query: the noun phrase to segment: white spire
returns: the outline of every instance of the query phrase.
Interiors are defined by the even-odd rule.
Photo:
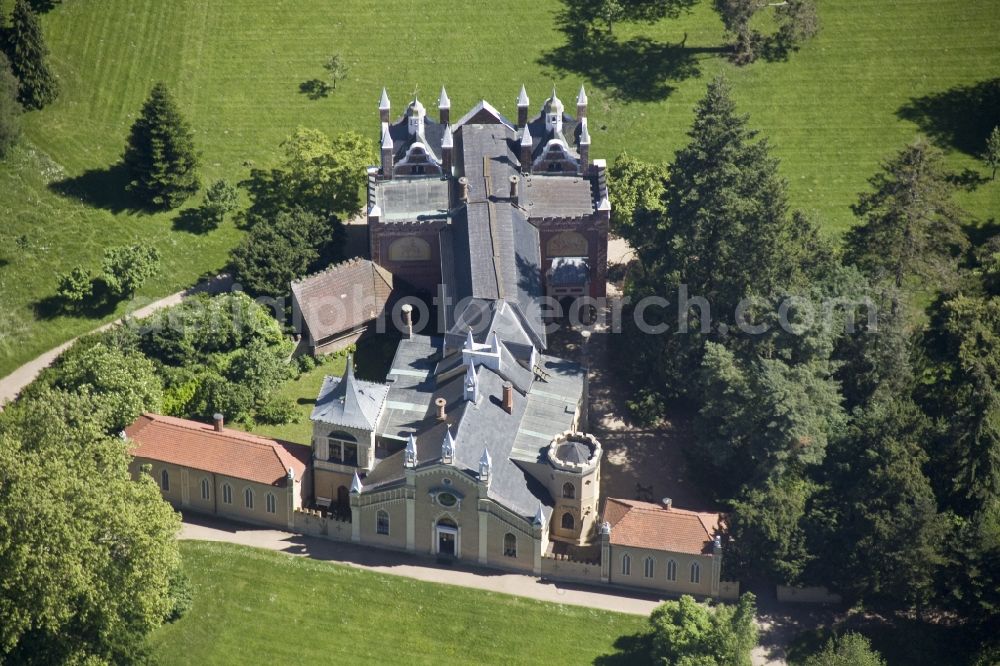
[[[442,462],[447,463],[452,463],[453,461],[455,450],[455,441],[450,431],[450,428],[446,428],[446,432],[442,444]]]
[[[438,105],[439,109],[450,109],[451,103],[444,86],[442,86],[440,94],[438,100]]]
[[[527,125],[525,125],[520,142],[521,146],[532,146],[532,138],[529,129]]]
[[[588,145],[591,143],[591,139],[588,128],[588,123],[586,118],[581,119],[581,132],[579,142],[582,145]]]
[[[379,110],[390,110],[390,101],[385,87],[383,87],[379,104]]]
[[[516,103],[518,107],[529,107],[529,99],[524,85],[522,84]]]
[[[363,491],[363,487],[357,472],[355,471],[354,473],[350,491],[351,494],[359,494]]]
[[[588,100],[583,83],[581,85],[576,102],[578,106],[584,106],[588,104]]]
[[[442,148],[452,148],[454,144],[453,141],[453,134],[449,123],[445,128],[441,144]]]
[[[533,520],[533,525],[544,527],[545,519],[541,503],[539,502],[537,510]]]
[[[489,483],[491,473],[492,461],[491,457],[487,448],[484,447],[484,451],[479,462],[479,480],[485,483]]]
[[[475,349],[475,344],[473,336],[471,326],[467,330],[467,334],[464,348],[471,351]]]
[[[417,454],[415,436],[411,433],[408,438],[404,456],[404,467],[412,468],[416,466],[416,458]]]
[[[500,347],[500,343],[497,332],[493,331],[490,338],[490,350],[492,354],[498,354]]]
[[[388,124],[383,122],[382,127],[382,143],[381,145],[382,149],[393,149],[393,142],[390,134]]]
[[[467,367],[464,385],[464,396],[465,400],[475,403],[479,401],[479,391],[478,378],[474,369],[474,365],[470,363]]]

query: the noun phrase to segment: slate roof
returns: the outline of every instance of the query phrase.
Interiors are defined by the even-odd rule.
[[[301,313],[309,334],[315,342],[344,331],[348,331],[376,318],[383,312],[393,287],[393,278],[389,272],[368,260],[355,258],[292,282],[291,287],[294,307]]]
[[[353,374],[353,358],[349,357],[343,378],[326,376],[311,416],[311,420],[335,425],[344,426],[370,431],[375,431],[389,389],[386,385],[357,379]]]
[[[279,487],[287,486],[287,471],[290,467],[299,479],[304,475],[311,456],[311,447],[228,429],[218,432],[210,425],[184,419],[147,413],[141,416],[125,430],[126,437],[133,443],[130,453],[134,456]]]
[[[661,505],[633,500],[608,498],[604,510],[604,520],[611,525],[610,542],[615,545],[691,554],[711,554],[714,536],[719,529],[720,515],[715,513],[698,512],[674,508],[668,509]]]

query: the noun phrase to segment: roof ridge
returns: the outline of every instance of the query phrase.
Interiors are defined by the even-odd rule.
[[[370,260],[360,256],[356,256],[328,266],[322,269],[302,276],[292,281],[292,284],[298,284],[310,278],[330,272],[337,269],[357,264],[366,262],[374,266],[374,263]]]
[[[225,437],[243,442],[273,449],[284,444],[303,445],[268,437],[254,433],[229,428],[222,431],[216,431],[212,425],[190,419],[152,413],[145,413],[141,416],[152,422],[159,422],[165,425],[203,433],[217,437]]]

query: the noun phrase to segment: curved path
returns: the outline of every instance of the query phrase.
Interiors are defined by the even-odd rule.
[[[0,380],[0,411],[6,403],[15,399],[22,389],[33,381],[43,369],[50,365],[78,339],[74,338],[44,353],[18,368],[13,372]],[[222,274],[188,289],[180,291],[134,310],[130,310],[122,317],[94,329],[91,333],[102,331],[122,322],[125,317],[143,318],[161,309],[175,305],[187,298],[198,293],[218,294],[229,290],[233,284],[233,278],[227,274]]]

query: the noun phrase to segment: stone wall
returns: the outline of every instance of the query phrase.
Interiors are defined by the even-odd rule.
[[[338,520],[329,514],[325,514],[319,511],[307,509],[295,511],[293,515],[294,523],[294,531],[305,535],[326,538],[337,541],[351,541],[351,522]]]
[[[589,562],[574,560],[567,557],[555,556],[543,556],[542,561],[541,573],[542,577],[569,581],[573,581],[596,584],[601,584],[601,567],[599,561]]]
[[[740,594],[740,583],[737,581],[720,581],[720,587],[718,597],[718,599],[728,601],[733,601],[738,599]]]

